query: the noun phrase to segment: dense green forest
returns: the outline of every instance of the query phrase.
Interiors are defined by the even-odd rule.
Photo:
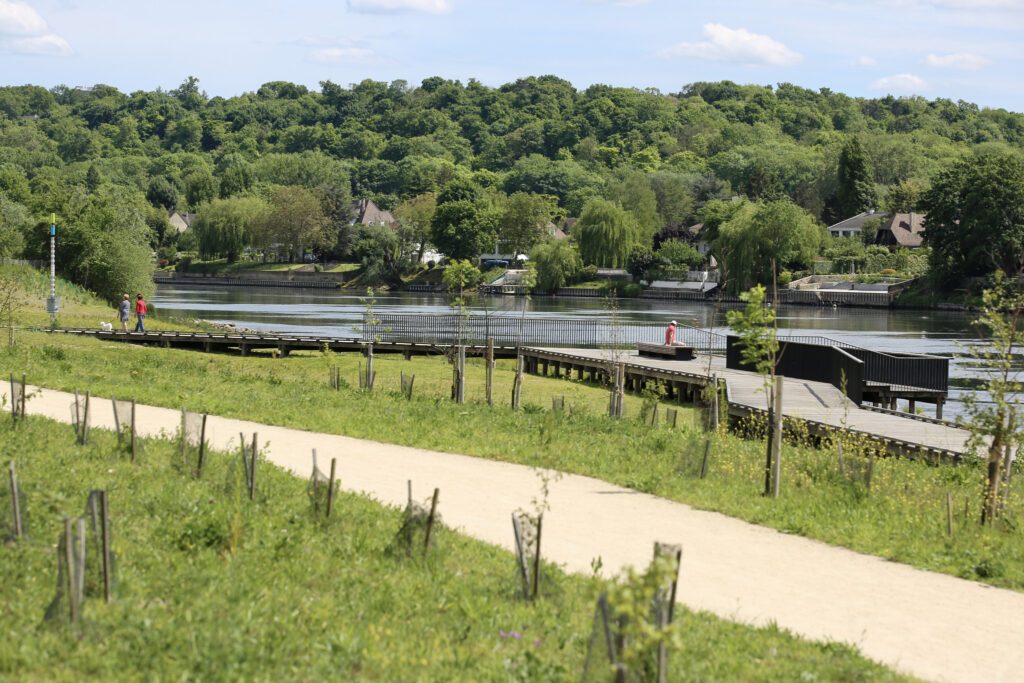
[[[48,218],[54,212],[71,257],[61,265],[66,275],[111,297],[147,278],[152,252],[172,263],[180,250],[237,260],[246,249],[276,247],[291,255],[313,248],[324,258],[361,260],[385,279],[399,275],[428,242],[450,257],[471,259],[500,239],[522,254],[543,246],[547,221],[581,217],[572,239],[583,259],[562,258],[570,267],[660,263],[693,267],[700,258],[672,240],[680,227],[704,220],[721,253],[748,282],[763,278],[763,261],[779,241],[790,245],[769,255],[787,269],[805,267],[815,255],[865,257],[863,245],[835,244],[819,228],[869,208],[904,211],[926,205],[932,180],[957,161],[996,159],[1006,180],[1020,171],[1024,115],[945,99],[895,98],[862,99],[780,83],[777,87],[700,82],[673,93],[595,85],[580,91],[556,76],[527,77],[499,88],[429,77],[419,85],[366,81],[346,87],[325,80],[319,92],[288,82],[272,82],[237,97],[207,97],[194,77],[174,89],[123,93],[105,84],[87,88],[0,87],[0,256],[43,256]],[[365,197],[396,213],[397,229],[351,227],[351,199]],[[971,275],[1018,258],[943,252],[946,274]],[[180,238],[165,221],[169,209],[199,213],[196,229]],[[964,208],[953,205],[943,216],[958,226]],[[998,217],[1007,226],[1021,227],[1016,215]],[[753,235],[774,219],[776,229]]]

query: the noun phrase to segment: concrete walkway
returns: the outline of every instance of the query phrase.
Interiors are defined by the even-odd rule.
[[[566,475],[552,484],[544,531],[544,555],[571,571],[589,573],[593,559],[600,557],[606,573],[617,573],[624,565],[646,566],[655,541],[682,543],[684,551],[679,599],[683,604],[741,622],[762,625],[772,622],[809,638],[841,641],[856,645],[866,655],[905,672],[936,681],[1024,681],[1024,595],[891,562],[707,512],[581,476]],[[440,488],[440,507],[445,523],[473,537],[512,549],[511,511],[528,508],[542,485],[536,471],[526,466],[210,416],[206,435],[214,449],[237,449],[239,432],[258,434],[266,458],[304,478],[311,472],[311,449],[316,448],[322,464],[336,456],[343,488],[366,494],[388,505],[404,505],[407,479],[412,479],[416,498],[427,498],[435,486]],[[28,413],[68,422],[73,395],[44,389],[28,402]],[[175,434],[180,420],[179,411],[138,406],[139,433],[144,435]],[[111,402],[93,398],[93,427],[113,427]]]

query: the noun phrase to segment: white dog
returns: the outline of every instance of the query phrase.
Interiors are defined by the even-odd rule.
[[[101,322],[100,324],[102,332],[103,331],[109,332],[113,330],[113,326],[112,323],[108,322]]]

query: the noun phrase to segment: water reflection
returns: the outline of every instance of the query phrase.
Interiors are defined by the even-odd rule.
[[[352,336],[366,309],[366,295],[348,291],[271,288],[188,287],[160,284],[152,301],[159,311],[169,311],[179,315],[265,331],[332,336]],[[929,353],[956,357],[964,353],[962,342],[977,338],[970,326],[973,315],[950,311],[920,311],[786,306],[780,310],[779,326],[789,333],[824,336],[880,351]],[[529,301],[501,296],[477,298],[472,304],[474,312],[519,314],[525,305],[527,317],[589,318],[610,316],[605,299],[536,297]],[[694,302],[624,299],[617,301],[618,312],[624,322],[666,322],[672,319],[699,327],[725,327],[725,310]],[[377,312],[416,314],[447,313],[452,311],[447,297],[420,293],[377,294],[374,305]],[[952,385],[948,415],[959,413],[962,389],[956,386],[958,380],[982,379],[986,370],[967,359],[954,359],[950,371]]]

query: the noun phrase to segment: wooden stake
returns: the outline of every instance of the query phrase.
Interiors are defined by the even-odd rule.
[[[85,395],[84,415],[83,432],[83,445],[88,443],[90,423],[90,393],[88,390]]]
[[[541,538],[543,514],[538,514],[536,529],[535,558],[534,559],[532,595],[534,600],[538,597],[539,593],[540,569],[541,545]]]
[[[711,446],[711,439],[709,438],[705,440],[705,444],[702,461],[700,469],[699,478],[703,480],[706,476],[708,468],[709,455]]]
[[[493,397],[492,390],[493,384],[494,358],[494,341],[493,337],[487,336],[486,358],[485,362],[486,368],[486,401],[489,406],[493,406]]]
[[[424,548],[424,552],[428,551],[438,502],[439,494],[439,489],[435,488],[434,490],[431,507],[427,523],[427,527],[425,533]]]
[[[250,476],[249,483],[249,496],[250,500],[254,500],[255,493],[256,475],[257,453],[258,449],[257,444],[257,433],[254,431],[251,450]]]
[[[101,527],[100,531],[101,537],[102,563],[103,585],[105,603],[109,603],[111,599],[111,578],[110,574],[111,566],[109,528],[109,511],[108,494],[106,490],[100,490],[100,513]]]
[[[772,454],[772,471],[771,476],[772,482],[771,497],[778,498],[780,489],[781,461],[783,423],[783,410],[782,406],[784,378],[778,375],[775,379],[775,390],[773,396],[773,405]]]
[[[22,518],[18,493],[17,477],[15,466],[15,461],[11,460],[9,464],[9,476],[10,490],[12,501],[12,512],[14,532],[14,539],[20,539],[23,535]]]
[[[201,476],[205,457],[205,439],[207,419],[208,415],[204,413],[202,417],[201,426],[201,430],[196,475],[197,477]]]
[[[20,410],[20,416],[23,421],[26,417],[27,399],[27,376],[23,372],[21,380]]]
[[[372,391],[374,383],[375,375],[373,366],[374,364],[374,355],[373,342],[369,341],[367,348],[367,362],[365,386],[368,391]]]
[[[330,517],[333,505],[336,470],[336,458],[332,458],[331,463],[329,481],[329,487],[327,495],[326,512],[326,517]]]
[[[67,571],[67,584],[70,622],[75,623],[78,621],[79,613],[79,605],[77,600],[76,587],[76,582],[74,577],[75,569],[72,524],[70,518],[64,517],[65,560]]]
[[[512,410],[519,410],[521,403],[521,395],[524,376],[524,358],[521,354],[517,354],[516,367],[516,371],[513,384],[512,395]]]
[[[130,437],[130,446],[131,452],[130,459],[133,464],[136,460],[136,412],[136,402],[134,398],[131,403],[131,414]]]
[[[946,519],[947,535],[952,538],[953,532],[953,520],[952,497],[952,492],[946,492]]]

